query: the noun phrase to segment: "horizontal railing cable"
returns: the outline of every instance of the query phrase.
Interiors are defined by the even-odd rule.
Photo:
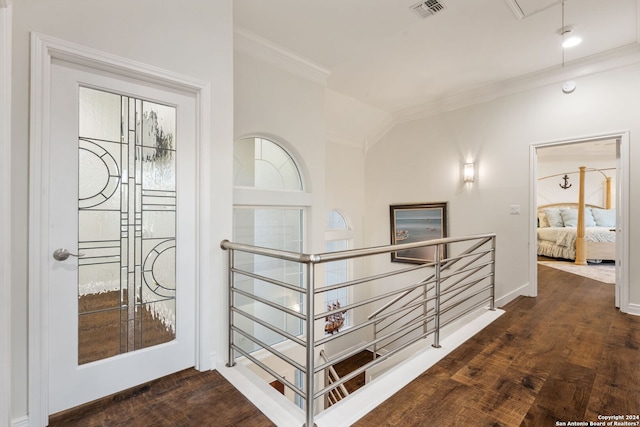
[[[264,282],[288,289],[289,290],[303,294],[306,293],[306,289],[299,286],[293,285],[274,279],[248,271],[239,269],[234,267],[231,271],[242,275],[248,277]]]
[[[262,303],[273,308],[284,312],[288,314],[298,318],[302,320],[306,319],[305,315],[289,308],[273,302],[265,298],[260,297],[238,288],[233,288],[232,290],[234,293],[242,295],[248,298]]]
[[[379,295],[375,297],[368,298],[361,301],[353,304],[353,307],[357,307],[370,304],[393,296],[399,293],[413,290],[418,287],[423,286],[422,284],[413,284],[397,290],[387,292]],[[314,319],[318,320],[324,317],[323,313],[315,315]]]
[[[241,309],[233,307],[231,309],[233,313],[236,313],[274,332],[302,346],[306,346],[306,341],[299,337],[281,329],[257,317],[252,315]]]
[[[305,393],[289,381],[283,376],[282,376],[276,371],[253,356],[251,354],[236,346],[234,346],[234,350],[238,352],[253,363],[261,368],[267,372],[279,381],[285,385],[295,393],[304,399],[306,397]]]
[[[287,363],[304,372],[306,369],[303,365],[281,352],[275,349],[274,347],[267,344],[251,335],[247,332],[235,326],[232,326],[231,330],[239,333],[252,342],[259,345],[263,349],[271,353]],[[242,347],[235,346],[236,350],[240,349]]]

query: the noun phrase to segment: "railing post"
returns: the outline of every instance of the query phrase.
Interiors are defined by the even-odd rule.
[[[376,320],[373,324],[373,332],[374,342],[377,338],[377,331],[378,321]],[[375,360],[377,357],[377,352],[378,346],[376,341],[373,346],[373,359]]]
[[[435,267],[435,288],[434,311],[434,343],[431,345],[436,348],[440,348],[439,340],[440,336],[440,299],[441,285],[440,281],[441,269],[440,245],[435,245],[435,258],[436,262]]]
[[[314,352],[315,348],[314,343],[314,329],[315,325],[314,318],[315,309],[314,305],[315,275],[315,264],[311,261],[307,263],[307,278],[306,301],[307,310],[306,315],[306,335],[307,339],[306,346],[306,377],[305,385],[306,397],[305,401],[306,419],[304,426],[309,427],[314,426],[314,381],[315,361]]]
[[[229,248],[228,253],[228,320],[229,324],[228,331],[228,361],[226,365],[228,367],[235,366],[235,356],[233,348],[234,343],[232,325],[233,327],[233,313],[232,308],[234,305],[234,275],[233,271],[234,263],[234,257],[235,251]]]
[[[423,334],[425,335],[425,339],[427,338],[428,326],[428,285],[426,281],[423,287],[423,298],[424,302],[423,307],[423,316],[424,320],[423,327]]]
[[[492,251],[491,258],[492,262],[491,267],[491,295],[490,310],[495,311],[495,261],[496,255],[495,257],[496,251],[496,235],[491,238]]]

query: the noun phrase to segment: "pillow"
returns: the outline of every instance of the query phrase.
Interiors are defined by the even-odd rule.
[[[592,212],[595,222],[597,226],[606,227],[615,227],[616,223],[616,216],[615,209],[606,209],[592,208]]]
[[[547,219],[550,227],[564,227],[564,223],[562,218],[560,209],[556,208],[548,208],[543,210]]]
[[[567,208],[565,209],[561,209],[560,212],[565,227],[577,227],[578,215],[578,209]],[[585,223],[585,227],[592,227],[597,226],[593,216],[592,212],[590,208],[586,208],[584,218]]]
[[[539,212],[538,215],[538,227],[542,228],[549,227],[550,227],[549,221],[548,220],[544,212]]]

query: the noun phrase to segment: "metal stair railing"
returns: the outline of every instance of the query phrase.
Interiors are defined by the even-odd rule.
[[[420,340],[433,336],[433,346],[439,346],[440,328],[483,306],[493,310],[495,305],[495,234],[478,235],[316,254],[305,254],[224,241],[220,245],[228,254],[228,366],[234,366],[238,357],[243,357],[283,384],[303,402],[305,426],[313,426],[314,415],[347,396],[345,382],[388,359]],[[327,262],[360,258],[376,259],[394,252],[424,247],[434,247],[436,255],[433,262],[400,267],[396,264],[381,273],[366,275],[345,282],[327,286],[316,284],[317,268]],[[282,260],[299,266],[303,282],[300,286],[275,279],[252,269],[252,263],[247,267],[237,265],[236,253],[264,257],[269,260]],[[324,300],[316,302],[326,291],[344,288],[358,290],[354,295],[365,295],[337,309],[325,309]],[[374,357],[372,361],[342,377],[337,376],[332,366],[365,350],[373,350]],[[355,337],[368,336],[367,340],[329,360],[323,347],[334,340]],[[271,312],[305,325],[302,333],[291,332],[268,316],[250,311],[256,304]],[[347,312],[354,323],[325,336],[322,321],[340,312]],[[300,307],[291,307],[265,293],[266,286],[300,297]],[[282,363],[291,370],[298,370],[303,378],[302,384],[288,380],[283,373]],[[275,344],[267,339],[267,331],[284,342]],[[381,292],[373,293],[378,284],[385,289]],[[251,281],[251,286],[241,285],[242,281]],[[423,280],[414,278],[425,272]],[[450,255],[441,259],[440,253]],[[253,350],[246,347],[249,342]]]

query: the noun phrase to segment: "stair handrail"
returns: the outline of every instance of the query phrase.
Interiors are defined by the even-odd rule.
[[[464,255],[468,255],[486,243],[491,239],[491,235],[487,235],[486,238],[471,247],[465,251],[459,256],[445,260],[444,266],[441,266],[441,270],[446,270],[457,263],[458,261],[462,260]],[[368,316],[369,319],[376,317],[379,313],[385,310],[390,306],[396,303],[414,290],[407,290],[404,294],[400,295],[384,305],[378,309]],[[435,278],[435,273],[423,280],[423,282],[429,282]],[[476,238],[481,238],[486,236],[481,235],[477,235]],[[470,261],[465,267],[473,263],[475,261]],[[447,276],[445,280],[448,278]]]
[[[223,240],[220,244],[221,248],[229,251],[229,360],[227,367],[235,365],[235,353],[243,356],[280,381],[304,401],[305,425],[312,426],[315,412],[314,400],[326,395],[328,400],[337,401],[340,394],[349,395],[344,383],[433,333],[434,346],[438,347],[440,327],[475,309],[488,306],[493,311],[495,303],[495,233],[487,233],[461,237],[450,237],[425,241],[314,254],[308,254],[255,246]],[[333,285],[315,288],[315,264],[391,253],[424,247],[435,247],[435,261],[396,269]],[[314,297],[328,291],[357,285],[364,286],[375,280],[385,279],[433,267],[434,273],[407,286],[367,297],[338,309],[318,312]],[[306,273],[299,287],[235,266],[235,251],[299,263],[305,266]],[[331,335],[315,338],[314,324],[331,313],[371,304],[371,307],[391,297],[390,301],[357,324]],[[304,309],[299,313],[278,302],[261,297],[256,292],[235,286],[235,278],[241,275],[299,293]],[[235,303],[234,295],[240,295],[305,322],[305,329],[299,336],[290,334],[283,327],[254,316]],[[301,362],[276,349],[274,345],[263,341],[249,329],[245,330],[234,318],[239,315],[303,347],[305,361]],[[293,384],[253,354],[253,350],[242,348],[234,342],[233,334],[238,334],[262,349],[301,372],[305,377],[303,387]],[[372,325],[375,336],[330,359],[321,347],[330,341],[358,331]],[[374,345],[374,359],[346,375],[338,376],[334,365]],[[403,317],[402,312],[412,313],[401,326],[378,335],[375,330],[379,323],[389,319],[393,325],[399,323],[395,316]],[[386,348],[387,352],[375,359],[375,346],[389,340],[394,343],[405,336],[403,341]],[[449,244],[463,252],[443,260],[439,255],[441,249]],[[324,370],[329,375],[328,384],[315,389],[315,376]],[[400,306],[397,302],[419,289],[421,294]],[[476,262],[489,253],[492,259],[479,267]],[[491,271],[479,278],[474,276],[488,265]],[[488,278],[490,283],[478,290],[473,287]],[[455,264],[460,268],[450,275],[441,275],[442,272],[449,271]],[[459,247],[455,244],[474,240],[469,248]],[[490,241],[491,249],[475,252]],[[450,311],[461,304],[467,303],[459,311]],[[449,313],[440,324],[441,313]],[[423,306],[420,313],[415,316],[414,311]],[[441,283],[448,281],[447,286],[442,288]],[[472,276],[473,282],[464,282]],[[422,331],[415,333],[422,326]]]

